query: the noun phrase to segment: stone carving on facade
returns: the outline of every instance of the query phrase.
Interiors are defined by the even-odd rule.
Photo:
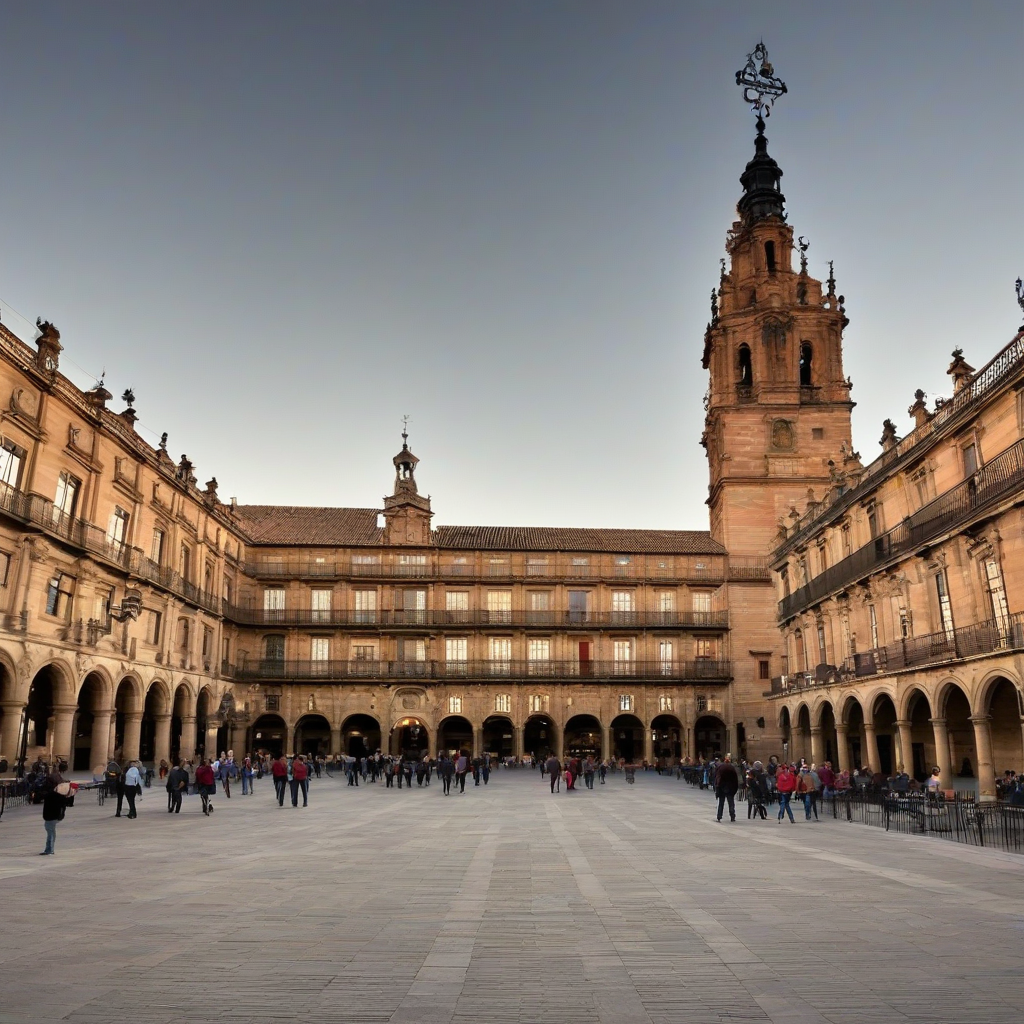
[[[772,422],[771,431],[771,443],[774,448],[782,450],[792,450],[795,442],[793,427],[790,421],[783,419],[777,419]]]

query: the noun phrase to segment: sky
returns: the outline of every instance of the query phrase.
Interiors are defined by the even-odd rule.
[[[906,433],[914,389],[948,395],[947,364],[955,346],[978,368],[1010,340],[1021,321],[1013,280],[1023,274],[1019,73],[1024,7],[1014,2],[700,3],[677,0],[380,0],[284,3],[42,3],[6,5],[0,41],[0,317],[18,331],[19,317],[51,319],[63,334],[62,371],[86,388],[102,373],[112,393],[134,388],[142,436],[152,444],[167,430],[172,457],[187,453],[201,483],[216,475],[222,496],[249,503],[378,507],[390,488],[405,414],[421,492],[432,495],[435,523],[707,529],[707,467],[700,441],[707,376],[700,365],[704,326],[755,129],[733,77],[760,38],[788,88],[768,122],[769,150],[781,166],[790,224],[810,240],[810,272],[825,279],[830,258],[846,303],[845,366],[854,383],[854,440],[865,461],[875,458],[885,416]]]

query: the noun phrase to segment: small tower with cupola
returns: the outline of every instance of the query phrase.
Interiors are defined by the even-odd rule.
[[[409,447],[407,429],[403,429],[402,435],[403,443],[401,451],[392,459],[396,472],[393,494],[384,498],[385,543],[389,545],[406,545],[425,546],[430,544],[431,534],[430,524],[432,515],[430,498],[419,495],[415,477],[415,470],[419,461]]]

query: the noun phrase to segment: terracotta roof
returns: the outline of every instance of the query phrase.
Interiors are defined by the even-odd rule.
[[[240,505],[235,508],[241,526],[254,544],[272,545],[328,546],[351,545],[380,545],[383,532],[377,525],[379,510],[375,509],[248,505]]]
[[[465,550],[595,552],[663,554],[726,554],[725,548],[713,540],[707,531],[642,530],[634,529],[592,529],[565,527],[499,527],[439,526],[433,531],[432,540],[437,548]],[[255,545],[302,546],[366,546],[383,544],[383,531],[377,527],[378,509],[367,509],[250,505],[238,505],[235,510],[241,527]]]

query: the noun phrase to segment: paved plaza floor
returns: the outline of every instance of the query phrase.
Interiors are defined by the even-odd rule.
[[[496,772],[489,785],[444,798],[437,780],[427,789],[346,788],[338,779],[313,782],[308,809],[278,808],[268,779],[249,797],[217,798],[215,815],[204,819],[193,796],[180,816],[167,816],[162,790],[146,790],[137,820],[113,819],[114,804],[81,797],[59,828],[56,857],[40,857],[44,835],[39,807],[10,810],[0,822],[0,1024],[167,1024],[305,1022],[328,1024],[520,1024],[656,1024],[769,1021],[779,1024],[875,1024],[883,1021],[1016,1023],[1024,1010],[1024,858],[842,822],[759,822],[715,823],[711,798],[674,779],[645,775],[630,787],[619,774],[604,787],[551,797],[535,771]]]

